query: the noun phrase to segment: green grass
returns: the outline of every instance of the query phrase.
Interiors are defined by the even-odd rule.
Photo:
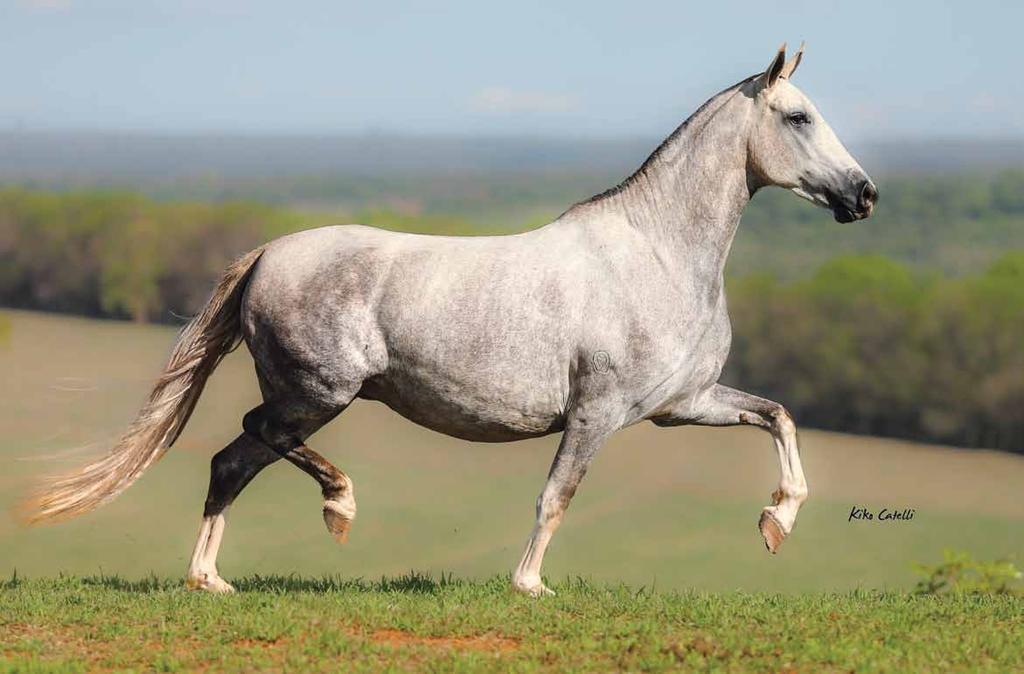
[[[512,593],[504,576],[474,583],[414,575],[376,582],[269,577],[236,578],[239,594],[223,597],[186,592],[178,581],[154,579],[132,582],[113,577],[7,582],[0,590],[0,671],[173,670],[375,671],[413,669],[431,671],[579,671],[695,669],[709,671],[834,672],[863,671],[1007,671],[1024,669],[1024,601],[1007,597],[965,596],[935,597],[865,591],[788,596],[763,593],[668,593],[575,581],[557,584],[558,596],[535,600]]]

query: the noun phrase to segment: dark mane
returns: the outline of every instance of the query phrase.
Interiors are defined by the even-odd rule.
[[[669,146],[675,142],[688,128],[691,123],[697,118],[715,101],[723,96],[734,92],[761,75],[761,73],[757,73],[719,92],[707,100],[664,140],[647,158],[638,169],[616,185],[602,192],[575,204],[565,212],[571,211],[576,207],[600,201],[620,193],[645,174],[647,170],[665,150]]]

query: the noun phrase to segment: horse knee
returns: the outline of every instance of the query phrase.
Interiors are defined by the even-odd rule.
[[[265,421],[261,411],[261,406],[249,411],[243,416],[242,425],[243,431],[257,439],[262,438]]]
[[[242,421],[242,425],[244,432],[256,440],[266,445],[279,455],[284,456],[292,447],[295,443],[289,442],[286,434],[281,432],[277,424],[272,423],[262,405],[245,414]]]
[[[573,495],[563,490],[548,493],[547,490],[538,497],[536,506],[537,518],[538,523],[542,526],[546,526],[552,523],[556,523],[560,521]]]
[[[771,425],[774,432],[783,437],[795,435],[796,431],[796,425],[792,416],[786,408],[779,403],[770,411]]]
[[[272,413],[266,409],[266,405],[262,405],[245,414],[242,423],[243,430],[249,435],[269,447],[280,456],[284,456],[293,449],[303,444],[301,438],[289,431],[286,425],[275,419]]]

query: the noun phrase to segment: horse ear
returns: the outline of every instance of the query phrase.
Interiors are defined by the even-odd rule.
[[[761,82],[764,89],[771,88],[778,80],[785,65],[786,51],[786,43],[782,43],[769,66],[761,76]]]
[[[805,47],[805,43],[801,42],[799,50],[783,67],[779,77],[785,79],[790,79],[792,75],[800,64]]]

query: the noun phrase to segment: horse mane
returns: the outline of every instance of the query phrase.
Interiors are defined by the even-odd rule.
[[[717,93],[706,101],[684,121],[666,138],[662,141],[640,166],[640,167],[620,182],[602,192],[582,201],[578,202],[568,209],[566,213],[576,208],[605,200],[622,192],[648,173],[650,169],[667,150],[671,146],[675,145],[679,138],[689,129],[693,122],[702,116],[717,101],[724,97],[733,95],[744,86],[762,74],[757,73]]]

